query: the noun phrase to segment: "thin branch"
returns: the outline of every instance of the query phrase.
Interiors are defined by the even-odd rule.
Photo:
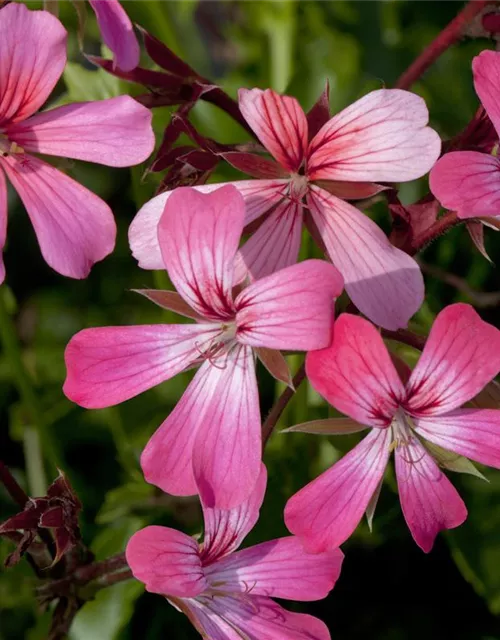
[[[414,255],[422,250],[428,244],[439,236],[444,234],[453,227],[464,222],[458,218],[456,212],[449,211],[421,233],[412,239],[411,246],[409,253]]]
[[[0,460],[0,480],[15,503],[16,502],[23,510],[29,499],[29,497],[15,479],[6,465]]]
[[[498,306],[500,303],[500,292],[485,292],[477,291],[470,286],[465,279],[463,279],[436,266],[420,262],[420,266],[423,272],[428,274],[457,289],[459,291],[466,295],[475,306],[481,308],[489,308]]]
[[[286,407],[294,395],[295,392],[305,378],[305,364],[302,364],[293,378],[293,385],[294,389],[287,387],[278,399],[271,410],[262,427],[262,433],[263,447],[265,447],[278,421]]]
[[[384,329],[382,329],[382,335],[384,338],[394,340],[412,347],[421,351],[422,351],[425,345],[426,340],[426,336],[416,334],[409,330],[405,329],[401,329],[396,331],[392,331]]]
[[[481,12],[486,5],[491,4],[491,0],[470,0],[460,13],[449,23],[427,47],[421,54],[400,77],[395,85],[396,88],[407,89],[411,87],[442,54],[462,37],[468,24]]]

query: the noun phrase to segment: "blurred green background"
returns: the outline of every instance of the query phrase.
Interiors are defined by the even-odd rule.
[[[15,325],[24,363],[34,382],[37,404],[23,405],[14,381],[12,364],[4,349],[0,358],[0,456],[31,495],[43,495],[58,466],[66,471],[85,507],[80,520],[84,539],[99,560],[123,550],[129,535],[147,523],[164,524],[195,534],[202,528],[197,501],[167,498],[142,480],[137,458],[150,435],[172,409],[192,374],[184,374],[118,407],[99,411],[83,411],[64,398],[61,389],[65,374],[62,351],[72,334],[87,326],[179,321],[130,290],[165,286],[165,274],[139,270],[127,247],[127,228],[138,208],[154,193],[160,177],[152,175],[141,181],[145,166],[123,171],[63,160],[59,166],[108,201],[115,213],[119,228],[117,249],[83,281],[72,281],[52,272],[42,259],[27,217],[14,192],[9,199],[9,238],[5,256],[8,278],[0,293]],[[234,97],[239,87],[269,87],[295,95],[307,110],[329,80],[333,113],[372,89],[393,85],[398,76],[463,5],[459,2],[355,2],[156,2],[146,0],[123,3],[132,19],[160,38],[197,70],[223,86]],[[342,577],[330,597],[320,603],[285,605],[323,618],[336,640],[500,639],[500,471],[483,470],[490,483],[468,476],[452,476],[469,508],[470,517],[460,529],[438,537],[433,553],[425,555],[415,546],[402,518],[392,473],[388,473],[371,534],[364,522],[344,547],[346,558]],[[190,639],[198,637],[185,618],[160,597],[144,593],[141,585],[132,581],[103,590],[78,613],[71,635],[72,640]],[[285,534],[282,513],[286,499],[355,444],[356,435],[335,439],[304,435],[275,433],[264,456],[271,477],[260,522],[246,542],[253,543]],[[446,138],[458,133],[478,108],[470,70],[472,57],[493,43],[481,38],[466,38],[443,56],[413,88],[427,100],[433,126]],[[33,595],[34,577],[25,559],[11,571],[0,570],[0,640],[38,640],[46,637],[51,612],[39,613]],[[69,64],[51,103],[99,99],[127,92],[136,95],[143,90],[91,69],[78,51],[76,14],[70,2],[62,2],[59,15],[70,31]],[[498,270],[478,254],[463,226],[434,242],[422,255],[423,261],[464,278],[476,290],[499,291]],[[241,142],[248,136],[213,106],[199,103],[193,112],[193,122],[204,132],[222,142]],[[426,331],[443,305],[470,298],[440,280],[427,278],[427,302],[414,320],[414,328]],[[284,414],[280,427],[329,415],[327,406],[304,383]],[[259,370],[264,417],[281,389],[264,370]],[[94,16],[89,10],[85,43],[87,52],[99,53],[99,38]],[[425,180],[402,186],[400,197],[411,203],[426,192]],[[0,522],[17,510],[0,486]],[[487,246],[494,263],[500,259],[500,249],[493,230],[487,232]],[[158,140],[169,117],[170,109],[155,110],[155,126]],[[378,205],[370,212],[386,230],[390,227],[386,206]],[[479,310],[484,318],[500,327],[500,310],[494,306]],[[220,181],[236,174],[222,165],[211,181]],[[0,539],[0,561],[13,549],[11,543]],[[289,363],[296,369],[301,360],[293,355]],[[313,252],[310,241],[304,243],[304,254]],[[410,360],[416,355],[406,349],[402,355]]]

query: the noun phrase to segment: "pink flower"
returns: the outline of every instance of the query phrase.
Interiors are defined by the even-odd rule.
[[[406,326],[409,319],[422,304],[424,293],[423,279],[417,263],[408,255],[391,245],[386,236],[372,220],[343,200],[368,197],[385,188],[371,183],[377,181],[407,181],[420,177],[430,170],[440,153],[440,141],[437,133],[427,127],[428,112],[423,100],[414,94],[399,90],[378,90],[367,95],[328,121],[317,130],[317,112],[310,122],[296,100],[269,90],[239,90],[239,105],[244,117],[275,161],[249,154],[229,153],[224,155],[234,166],[258,179],[234,182],[246,200],[246,226],[259,218],[261,224],[242,249],[242,256],[250,275],[256,279],[297,262],[301,240],[303,218],[317,240],[325,246],[331,260],[343,276],[348,294],[359,309],[376,323],[391,329]],[[150,201],[139,211],[130,228],[129,237],[131,248],[141,267],[148,269],[160,268],[161,256],[156,237],[156,227],[169,193],[163,193]],[[208,192],[215,185],[198,187]]]
[[[273,601],[272,597],[305,601],[313,601],[326,597],[340,575],[343,554],[339,549],[318,554],[307,554],[298,539],[293,537],[280,538],[238,551],[240,545],[257,521],[266,486],[266,473],[263,465],[257,484],[246,502],[236,509],[225,511],[203,507],[205,525],[204,542],[200,545],[192,538],[178,531],[160,526],[149,526],[133,535],[126,549],[127,560],[135,577],[146,585],[148,591],[162,595],[175,607],[185,613],[201,635],[212,640],[235,640],[241,638],[264,640],[330,640],[330,635],[325,625],[319,620],[308,615],[289,612]]]
[[[139,65],[140,51],[138,42],[133,30],[133,26],[125,11],[121,6],[119,0],[88,0],[96,15],[101,35],[105,44],[114,53],[114,62],[116,67],[123,71],[130,71]]]
[[[76,278],[86,278],[92,265],[113,251],[116,231],[111,210],[101,199],[51,165],[29,154],[38,153],[90,161],[116,167],[130,166],[145,160],[153,150],[154,142],[150,112],[127,95],[102,101],[68,105],[33,115],[46,101],[64,70],[66,62],[66,31],[55,17],[45,11],[29,11],[23,4],[11,3],[0,11],[0,250],[5,245],[7,224],[7,195],[4,171],[24,203],[33,224],[44,258],[50,266],[63,275]],[[0,281],[4,280],[5,272],[3,262],[0,257]]]
[[[261,456],[261,425],[253,349],[261,347],[270,349],[307,350],[326,347],[331,339],[334,299],[342,291],[342,278],[333,266],[321,260],[309,260],[280,271],[256,282],[233,297],[234,262],[244,222],[245,207],[243,198],[233,186],[229,185],[206,195],[188,187],[177,189],[168,200],[158,228],[159,241],[165,266],[180,296],[172,292],[149,292],[149,297],[162,300],[167,307],[196,320],[196,324],[114,327],[87,329],[73,337],[66,350],[67,378],[63,389],[69,398],[86,408],[99,408],[118,404],[198,364],[202,365],[176,407],[150,440],[142,455],[141,464],[147,480],[174,495],[196,494],[199,487],[206,504],[226,508],[240,504],[251,492],[259,475]]]
[[[454,151],[444,155],[436,164],[430,175],[430,186],[433,193],[445,208],[456,211],[459,218],[464,219],[482,216],[500,216],[500,160],[496,156],[478,151]],[[500,93],[500,52],[484,51],[474,59],[472,65],[475,90],[496,130],[497,138],[500,131],[500,103],[498,98]]]
[[[500,410],[460,409],[461,405],[472,399],[500,371],[500,331],[483,321],[468,304],[454,304],[443,310],[436,319],[418,363],[404,386],[377,329],[363,318],[342,314],[335,323],[333,346],[307,355],[306,369],[313,387],[337,409],[361,424],[372,428],[369,434],[342,459],[290,499],[285,510],[285,521],[290,531],[302,538],[308,549],[316,551],[337,547],[351,535],[364,513],[377,497],[390,454],[394,450],[397,481],[403,513],[415,541],[426,552],[430,551],[438,531],[457,527],[467,518],[466,508],[458,493],[439,468],[433,456],[446,467],[446,462],[463,456],[500,469]],[[465,469],[470,463],[460,458]],[[458,454],[455,458],[442,449]]]

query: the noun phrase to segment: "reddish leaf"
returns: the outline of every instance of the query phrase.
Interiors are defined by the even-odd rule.
[[[264,179],[286,178],[289,174],[285,171],[274,161],[252,153],[234,152],[227,152],[220,154],[224,159],[237,169],[255,178]]]
[[[327,121],[331,118],[329,102],[329,82],[327,81],[324,90],[317,101],[306,115],[308,124],[308,139],[311,140]]]

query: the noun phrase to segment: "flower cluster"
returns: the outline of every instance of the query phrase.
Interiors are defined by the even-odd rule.
[[[396,246],[361,208],[360,202],[385,193],[412,234],[429,232],[440,203],[460,218],[499,217],[500,165],[492,145],[468,150],[466,141],[442,157],[440,136],[428,126],[429,113],[422,98],[403,89],[378,89],[331,118],[324,99],[307,115],[294,98],[266,89],[239,90],[239,116],[258,141],[255,152],[212,146],[210,151],[252,179],[182,187],[160,193],[140,209],[128,230],[131,251],[143,269],[165,269],[176,291],[141,290],[148,299],[192,322],[83,329],[70,340],[65,353],[67,375],[63,391],[71,401],[92,410],[119,404],[193,367],[198,369],[174,409],[152,435],[140,458],[145,479],[173,496],[199,496],[205,520],[203,544],[174,529],[151,525],[133,535],[125,552],[134,576],[186,614],[203,637],[217,639],[329,640],[329,632],[320,620],[281,609],[272,599],[314,600],[326,597],[339,576],[343,555],[338,547],[349,538],[366,512],[371,523],[391,452],[403,514],[416,544],[429,553],[439,531],[456,527],[466,520],[466,505],[441,469],[479,473],[468,459],[500,469],[500,410],[465,407],[500,372],[500,331],[482,320],[472,307],[458,302],[439,312],[414,370],[390,353],[383,337],[397,337],[424,301],[424,281],[413,251]],[[6,175],[20,196],[35,229],[44,259],[59,273],[74,278],[86,278],[91,266],[114,250],[115,226],[111,209],[94,194],[34,154],[53,155],[124,168],[148,159],[155,145],[149,108],[127,96],[39,111],[50,96],[66,65],[66,31],[54,16],[13,3],[0,10],[0,246],[6,244]],[[306,352],[306,374],[313,388],[345,417],[308,422],[288,430],[335,435],[371,430],[347,455],[288,500],[283,516],[291,536],[236,550],[257,521],[267,485],[256,364],[258,358],[275,378],[293,386],[283,352]],[[114,70],[123,77],[139,65],[139,48],[129,20],[117,0],[92,0],[105,43],[115,52]],[[39,526],[58,530],[58,558],[72,542],[55,496],[37,502],[29,512],[12,518],[5,530],[30,529],[23,540],[23,552],[32,541]],[[485,50],[473,62],[476,90],[495,129],[500,132],[499,87],[500,53]],[[414,180],[429,173],[432,193],[423,205],[434,213],[423,221],[422,204],[406,209],[397,201],[394,183]],[[298,262],[304,224],[326,257]],[[335,320],[335,304],[345,288],[351,306]],[[72,504],[72,519],[81,505]]]

